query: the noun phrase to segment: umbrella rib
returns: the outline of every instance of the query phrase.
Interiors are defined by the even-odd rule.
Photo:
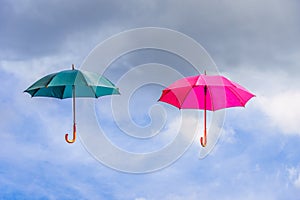
[[[95,98],[98,98],[96,91],[98,86],[97,87],[96,85],[94,90],[94,86],[88,86],[93,90]]]
[[[96,88],[95,87],[95,91],[92,85],[89,85],[86,79],[86,77],[83,72],[79,71],[78,73],[81,73],[82,77],[83,75],[83,80],[88,88],[90,88],[94,93],[94,97],[97,98],[99,97],[96,95],[96,90],[95,92]],[[97,86],[98,85],[94,86],[97,87]],[[77,75],[78,77],[78,74]]]
[[[57,74],[54,74],[45,85],[44,87],[47,88],[50,83],[56,75]],[[42,88],[40,87],[41,88],[36,88],[33,94],[31,95],[32,97],[36,95],[35,94]]]
[[[60,99],[63,99],[65,91],[67,86],[65,85],[63,90],[62,93],[62,98]],[[72,95],[71,94],[71,96],[72,96]]]
[[[112,94],[108,94],[102,95],[104,94],[97,96],[97,91],[95,91],[99,88],[102,88],[113,89],[113,90],[117,88],[112,86],[110,87],[111,86],[94,85],[96,86],[91,85],[87,86],[89,87],[94,91],[95,97],[95,98],[99,98],[101,96],[111,95]],[[95,86],[95,90],[94,88]]]
[[[40,88],[36,89],[35,90],[31,96],[33,97],[40,89]]]
[[[52,76],[47,83],[48,84],[45,84],[46,89],[50,83],[54,78],[57,74],[56,74]]]
[[[243,103],[244,99],[234,90],[233,91],[232,87],[228,87],[229,90],[234,93],[234,94],[240,102],[240,104],[244,107],[245,104]]]
[[[86,84],[86,85],[90,87],[90,86],[87,81],[86,78],[83,73],[79,71],[78,73],[82,73],[81,74],[83,77],[83,79]],[[78,74],[77,75],[78,77]]]
[[[172,104],[173,105],[179,109],[181,109],[181,105],[179,100],[172,90],[173,89],[168,89],[163,91],[167,91],[168,92],[164,94],[166,95],[170,93],[171,93],[176,97],[173,99],[176,99],[176,102],[178,105],[179,106]],[[161,98],[158,100],[161,101],[162,95]],[[167,103],[167,101],[162,101],[165,102]]]
[[[184,98],[183,99],[182,104],[179,106],[182,106],[187,97],[191,91],[194,87],[198,87],[196,86],[191,86],[189,90],[186,94]],[[179,101],[178,100],[178,102],[179,102]]]

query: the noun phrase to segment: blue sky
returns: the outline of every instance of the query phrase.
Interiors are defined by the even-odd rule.
[[[300,25],[299,2],[295,0],[280,1],[276,0],[252,1],[248,0],[240,2],[227,0],[221,1],[149,1],[62,1],[10,1],[2,0],[0,4],[0,119],[0,199],[108,199],[141,200],[164,199],[168,200],[195,199],[286,199],[297,200],[300,195],[300,127],[299,123],[300,113],[300,80],[299,76],[300,50],[299,43]],[[183,33],[194,39],[206,49],[215,62],[221,74],[226,76],[246,87],[256,95],[244,108],[228,109],[219,141],[211,153],[205,159],[199,159],[200,146],[197,139],[181,158],[168,167],[152,173],[138,174],[123,173],[109,168],[95,160],[86,150],[80,140],[70,146],[64,140],[64,134],[72,129],[71,99],[61,100],[42,98],[33,98],[22,92],[33,82],[44,75],[71,67],[72,62],[79,67],[91,50],[97,45],[113,35],[129,29],[149,26],[169,28]],[[107,106],[111,99],[107,97],[97,100],[97,108],[103,119],[103,126],[114,143],[130,151],[151,151],[171,141],[175,137],[172,130],[177,114],[177,110],[156,102],[162,86],[150,86],[137,91],[130,102],[130,113],[137,124],[144,125],[151,122],[148,111],[152,104],[161,104],[168,113],[167,125],[164,130],[167,136],[160,135],[151,141],[139,140],[132,141],[117,129]],[[116,82],[123,72],[131,69],[138,65],[155,62],[181,69],[187,75],[193,74],[187,63],[165,52],[147,50],[122,57],[113,64],[112,71],[107,71],[107,77]]]

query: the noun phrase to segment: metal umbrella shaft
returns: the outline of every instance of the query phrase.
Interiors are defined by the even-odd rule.
[[[72,85],[72,99],[73,115],[73,136],[72,140],[69,140],[68,138],[68,134],[65,134],[65,138],[66,142],[70,143],[74,143],[76,139],[76,121],[75,106],[75,96],[76,98],[75,89],[75,85]],[[72,70],[74,70],[74,65],[72,65]]]
[[[65,134],[65,138],[66,142],[70,143],[74,143],[76,139],[76,120],[75,115],[76,117],[75,112],[75,91],[74,87],[76,86],[72,86],[73,94],[72,100],[74,101],[72,102],[73,108],[73,137],[70,141],[68,138],[68,134]]]
[[[207,142],[206,129],[206,97],[207,91],[207,87],[205,84],[204,89],[204,136],[200,138],[200,142],[203,147],[205,147]]]

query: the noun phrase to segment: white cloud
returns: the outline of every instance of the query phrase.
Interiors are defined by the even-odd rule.
[[[56,72],[67,68],[71,68],[72,63],[68,63],[72,60],[73,56],[70,56],[67,55],[63,56],[52,56],[29,60],[1,60],[0,63],[0,70],[4,70],[4,72],[14,75],[18,80],[18,82],[25,84],[29,84],[28,87],[35,81],[43,76],[47,75],[47,74]],[[24,90],[26,89],[27,85],[24,85]]]
[[[299,134],[300,136],[300,125],[299,121],[300,117],[300,90],[288,90],[284,92],[281,92],[273,96],[269,96],[261,97],[261,101],[260,104],[261,108],[269,117],[273,126],[280,128],[282,133],[289,134]]]
[[[290,167],[292,168],[287,168],[288,176],[288,177],[290,181],[295,187],[300,189],[300,168],[294,167]]]
[[[298,188],[300,189],[300,174],[298,174],[298,178],[294,181],[294,185]]]
[[[263,126],[260,128],[278,128],[280,133],[287,134],[300,134],[300,125],[299,121],[300,115],[300,94],[298,73],[295,67],[299,61],[299,59],[293,58],[285,69],[275,67],[274,69],[270,67],[260,69],[247,64],[243,65],[239,68],[232,69],[223,73],[227,77],[236,82],[239,83],[257,96],[253,98],[246,104],[247,113],[253,113],[250,116],[252,119],[255,115],[261,119],[256,121],[256,125]]]

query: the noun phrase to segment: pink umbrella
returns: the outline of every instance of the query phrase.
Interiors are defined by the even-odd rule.
[[[204,136],[200,138],[201,145],[205,147],[207,142],[206,135],[206,110],[215,111],[221,109],[232,107],[243,106],[253,97],[255,96],[247,90],[238,84],[233,82],[222,76],[216,75],[206,75],[207,74],[201,75],[190,77],[188,77],[178,80],[165,89],[163,91],[159,101],[165,102],[177,107],[180,109],[200,109],[204,110]]]

